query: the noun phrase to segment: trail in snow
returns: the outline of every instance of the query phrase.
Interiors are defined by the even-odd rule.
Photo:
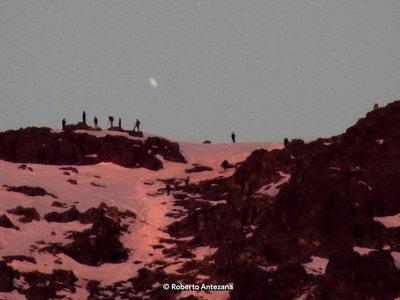
[[[65,176],[59,166],[28,164],[34,171],[18,169],[19,164],[0,161],[0,199],[0,208],[1,214],[5,213],[20,230],[0,228],[0,255],[25,255],[35,257],[37,264],[15,261],[9,265],[21,271],[36,270],[49,273],[56,268],[72,270],[82,283],[84,280],[98,280],[104,285],[134,277],[139,269],[159,259],[167,260],[159,249],[153,249],[153,245],[159,244],[161,238],[170,238],[162,229],[177,220],[165,215],[173,209],[173,198],[161,192],[165,185],[160,180],[173,178],[184,179],[188,174],[184,171],[194,164],[210,166],[214,171],[195,173],[190,175],[192,183],[221,176],[231,176],[235,170],[229,169],[224,173],[220,168],[221,162],[226,159],[233,164],[242,161],[253,151],[260,148],[269,150],[283,147],[279,144],[262,143],[224,144],[198,144],[181,142],[181,150],[188,162],[187,164],[174,163],[163,160],[164,170],[152,171],[145,169],[127,169],[108,162],[90,166],[73,166],[79,170],[77,174],[71,172],[70,176]],[[106,264],[96,267],[83,265],[63,254],[53,255],[32,250],[32,245],[37,245],[38,240],[47,243],[69,243],[64,234],[68,231],[82,231],[90,226],[76,222],[64,223],[48,223],[42,216],[51,211],[63,212],[74,204],[81,213],[91,207],[97,207],[103,201],[109,206],[115,206],[122,210],[129,209],[137,214],[137,219],[121,239],[124,245],[131,250],[128,260],[121,264]],[[8,192],[3,185],[14,186],[39,186],[56,195],[59,202],[66,204],[66,209],[50,206],[55,199],[48,196],[40,197],[31,197],[17,193]],[[37,208],[42,220],[26,224],[18,221],[19,216],[4,212],[18,205]],[[215,251],[215,249],[197,249],[197,255],[199,259],[208,253]],[[83,283],[83,288],[78,290],[77,295],[86,296]],[[66,181],[73,178],[78,184],[72,185]],[[172,265],[170,272],[175,271]]]

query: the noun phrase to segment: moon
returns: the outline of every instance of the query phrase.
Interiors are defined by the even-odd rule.
[[[157,87],[158,85],[157,81],[153,78],[151,76],[148,80],[151,86],[152,84],[153,87]]]

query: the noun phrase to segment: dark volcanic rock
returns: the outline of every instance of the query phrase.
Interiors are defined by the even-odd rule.
[[[0,226],[6,228],[14,228],[14,226],[9,218],[5,215],[0,215]]]
[[[51,274],[47,274],[38,272],[29,272],[21,273],[25,280],[30,286],[28,289],[19,291],[24,294],[28,300],[47,299],[57,299],[57,292],[63,290],[67,289],[72,292],[75,292],[75,288],[74,285],[77,279],[72,271],[55,269]]]
[[[394,265],[392,256],[386,252],[373,251],[369,255],[364,256],[354,253],[348,255],[342,254],[336,257],[332,257],[327,267],[327,272],[325,276],[318,292],[320,299],[394,299],[399,294],[400,276],[400,272]]]
[[[92,295],[98,291],[98,288],[100,284],[100,282],[96,280],[91,280],[87,282],[86,286],[86,290]]]
[[[72,179],[68,179],[67,182],[73,185],[77,185],[78,184],[77,180]]]
[[[155,153],[159,154],[164,157],[164,159],[174,162],[186,163],[186,161],[182,154],[180,152],[180,147],[178,143],[173,143],[163,138],[159,137],[150,137],[145,140],[144,146],[148,149],[152,149]]]
[[[70,236],[73,240],[72,243],[62,247],[58,250],[70,256],[79,262],[83,264],[94,266],[100,265],[104,263],[120,263],[124,261],[128,258],[128,251],[123,246],[119,239],[122,229],[119,224],[106,217],[102,217],[96,221],[91,228],[79,233],[74,233]]]
[[[106,263],[120,263],[124,261],[128,258],[128,251],[118,239],[126,229],[126,225],[121,225],[121,218],[136,218],[135,214],[128,211],[121,212],[115,207],[108,207],[103,203],[97,208],[89,208],[86,212],[82,213],[73,208],[63,213],[52,212],[45,215],[46,220],[53,222],[68,222],[78,220],[84,224],[93,223],[92,227],[82,232],[72,232],[69,237],[73,242],[66,245],[60,245],[56,244],[43,248],[42,251],[48,251],[52,253],[63,253],[73,258],[80,263],[93,266],[97,266]]]
[[[174,199],[178,199],[182,200],[188,197],[187,196],[185,193],[174,193],[173,195]]]
[[[51,206],[55,207],[64,208],[66,207],[66,204],[64,203],[62,203],[58,201],[53,201],[51,205]]]
[[[138,270],[138,277],[132,280],[135,284],[135,287],[140,291],[145,292],[151,289],[153,284],[157,282],[162,282],[164,281],[166,277],[164,272],[155,272],[150,270],[146,268],[143,268]]]
[[[180,237],[197,236],[201,243],[199,244],[213,245],[217,244],[226,236],[232,234],[240,234],[237,229],[237,223],[241,224],[237,218],[235,212],[231,206],[227,206],[210,207],[197,211],[195,210],[182,220],[174,223],[168,226],[168,232],[174,237]]]
[[[72,131],[70,132],[77,130],[94,130],[93,128],[89,126],[85,123],[84,122],[80,122],[76,124],[70,124],[66,125],[64,131]]]
[[[21,255],[14,255],[10,256],[3,256],[3,258],[4,262],[9,263],[10,263],[15,260],[20,261],[24,261],[29,262],[35,264],[36,264],[36,262],[35,258],[27,256]]]
[[[40,216],[38,212],[35,208],[26,208],[19,206],[18,206],[15,208],[7,210],[7,212],[17,215],[21,215],[24,217],[19,218],[19,221],[23,223],[28,223],[33,221],[34,220],[38,221],[40,220]]]
[[[196,166],[192,168],[186,169],[185,172],[190,173],[202,172],[207,171],[212,171],[213,169],[211,167],[199,165],[200,166]]]
[[[175,275],[173,278],[169,278],[163,271],[156,270],[152,270],[145,268],[143,268],[138,270],[138,276],[121,282],[117,282],[108,286],[101,286],[100,282],[92,280],[87,283],[86,288],[90,295],[89,295],[88,299],[128,299],[139,300],[144,298],[162,300],[176,300],[178,292],[170,290],[166,291],[161,286],[157,286],[160,282],[167,283],[177,282],[185,278],[183,278]],[[185,282],[189,282],[186,279]]]
[[[98,184],[94,182],[89,183],[93,186],[98,187],[104,188],[107,186],[99,184]]]
[[[23,164],[19,166],[18,169],[25,170],[33,171],[33,168],[29,167],[25,164]]]
[[[76,165],[95,164],[103,161],[116,163],[122,166],[131,168],[140,167],[148,168],[154,170],[162,169],[162,162],[154,156],[158,154],[162,156],[167,160],[177,162],[185,162],[184,158],[179,151],[179,145],[176,143],[172,143],[165,139],[154,137],[149,138],[144,141],[129,139],[125,137],[108,135],[102,139],[88,134],[80,133],[75,133],[76,126],[67,126],[66,130],[60,133],[54,133],[48,128],[39,128],[31,127],[14,131],[12,130],[0,133],[0,158],[8,161],[25,163],[29,162],[36,163],[62,165]],[[90,129],[83,123],[80,129]]]
[[[9,267],[2,261],[0,261],[0,292],[10,292],[14,289],[13,284],[13,280],[15,276],[14,270],[10,267]]]
[[[46,195],[50,196],[54,198],[58,198],[53,194],[49,193],[44,189],[40,187],[19,186],[7,186],[5,185],[3,186],[7,188],[7,191],[17,192],[20,193],[30,196],[46,196]]]
[[[56,294],[57,290],[55,290],[50,286],[32,286],[34,287],[30,287],[26,290],[24,290],[24,293],[27,300],[47,299],[56,299]]]
[[[297,264],[289,264],[281,266],[276,272],[268,272],[263,270],[256,266],[238,266],[235,270],[233,275],[234,279],[234,289],[231,295],[230,299],[235,300],[246,300],[281,299],[295,299],[299,288],[300,288],[306,284],[310,284],[313,280],[306,273],[303,267]]]
[[[298,139],[293,140],[282,150],[265,151],[261,149],[253,152],[238,168],[232,177],[220,181],[215,192],[225,197],[227,204],[193,209],[182,203],[190,201],[190,197],[176,203],[189,209],[187,217],[169,226],[167,231],[174,237],[195,236],[190,245],[208,245],[220,247],[214,256],[215,262],[213,267],[219,278],[229,282],[234,279],[235,287],[231,299],[292,299],[308,293],[312,299],[393,299],[400,295],[400,275],[389,252],[376,251],[362,257],[352,251],[354,246],[365,247],[380,250],[384,245],[393,251],[400,251],[400,228],[387,228],[373,218],[380,216],[392,216],[400,213],[400,186],[397,181],[400,176],[400,100],[373,111],[341,135],[308,143]],[[305,274],[300,265],[308,261],[312,255],[330,259],[325,275],[318,277]],[[279,193],[272,195],[259,193],[260,188],[275,185],[289,175],[289,180],[281,184]],[[187,193],[201,194],[204,199],[213,185],[208,184],[209,189],[202,189],[194,185],[182,189]],[[266,265],[277,265],[279,270],[267,272],[257,266]],[[284,271],[287,265],[296,267],[289,272]],[[226,193],[219,193],[219,189]]]
[[[78,173],[79,173],[77,169],[73,167],[61,167],[58,169],[66,171],[70,171],[77,174]]]
[[[140,132],[136,131],[127,131],[130,136],[138,137],[142,138],[144,136],[143,133],[144,132],[138,131]]]
[[[52,212],[48,213],[44,215],[44,219],[45,219],[49,222],[59,222],[63,223],[70,222],[78,220],[80,213],[75,207],[73,207],[68,210],[62,213]]]

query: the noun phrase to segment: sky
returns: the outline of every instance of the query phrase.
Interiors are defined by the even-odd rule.
[[[281,141],[284,137],[310,139],[340,134],[371,110],[375,102],[384,105],[400,98],[400,1],[339,0],[325,1],[279,0],[275,1],[211,0],[198,1],[186,0],[106,0],[67,1],[55,0],[0,0],[0,131],[30,126],[46,126],[60,129],[62,117],[69,123],[79,122],[84,109],[90,122],[97,116],[100,126],[107,127],[108,116],[121,117],[123,128],[132,129],[136,118],[140,119],[143,131],[177,140],[196,141],[210,140],[218,143],[229,142],[233,130],[238,142],[263,141]],[[157,80],[157,88],[150,84],[149,77]]]

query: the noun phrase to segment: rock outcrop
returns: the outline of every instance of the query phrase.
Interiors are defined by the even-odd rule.
[[[185,159],[179,151],[179,145],[176,143],[172,143],[165,139],[157,137],[149,137],[143,141],[139,139],[132,139],[122,136],[107,135],[101,138],[85,133],[75,133],[75,127],[68,127],[65,131],[59,132],[53,132],[48,128],[42,128],[30,127],[25,129],[15,130],[11,130],[0,133],[0,159],[13,162],[28,163],[35,163],[59,165],[78,165],[95,164],[101,162],[111,162],[126,167],[133,168],[140,167],[157,170],[163,167],[162,162],[155,156],[158,155],[169,161],[185,163]],[[89,129],[85,127],[79,129]]]
[[[215,255],[214,278],[224,282],[233,281],[235,286],[231,299],[290,299],[308,295],[312,299],[393,299],[400,295],[400,275],[392,256],[394,252],[400,252],[400,226],[387,228],[375,218],[400,214],[400,186],[398,182],[400,175],[400,100],[369,113],[341,135],[306,143],[301,140],[293,140],[282,150],[256,150],[239,167],[232,177],[220,181],[219,186],[225,193],[227,203],[211,207],[204,207],[191,210],[185,218],[168,227],[171,236],[182,237],[195,236],[191,243],[214,246],[219,248]],[[305,266],[316,256],[327,261],[327,267],[313,273]],[[182,189],[189,193],[194,189],[206,199],[211,199],[199,186]],[[374,250],[360,256],[357,248]]]
[[[135,214],[129,211],[120,211],[115,207],[109,207],[103,203],[97,208],[90,208],[82,214],[74,207],[62,213],[52,212],[45,215],[44,218],[49,222],[56,222],[63,223],[77,221],[77,220],[83,224],[92,224],[91,228],[85,230],[81,232],[71,232],[68,238],[73,241],[65,245],[53,244],[42,249],[42,251],[47,251],[53,253],[63,253],[73,258],[80,263],[93,266],[97,266],[106,263],[119,263],[125,261],[128,257],[128,251],[123,245],[119,239],[122,233],[126,231],[126,226],[123,224],[122,219],[132,219],[137,218]]]

